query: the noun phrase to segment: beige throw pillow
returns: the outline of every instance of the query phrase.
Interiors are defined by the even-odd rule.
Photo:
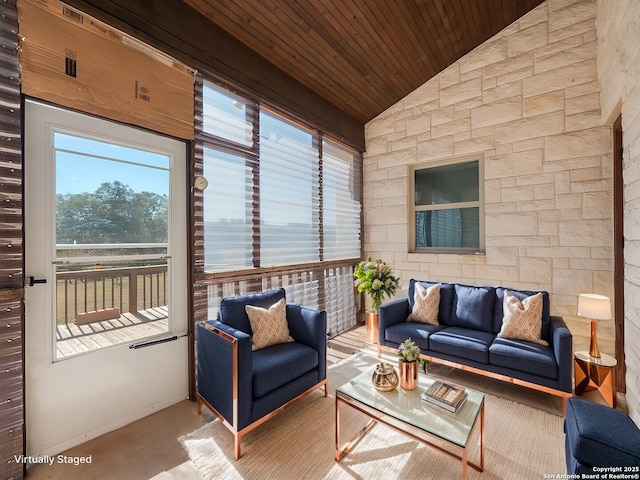
[[[441,284],[437,284],[430,287],[426,288],[421,284],[416,282],[414,286],[414,305],[412,311],[407,320],[434,325],[439,325],[438,319]]]
[[[244,307],[249,319],[253,333],[253,338],[252,349],[253,351],[277,344],[291,342],[295,341],[290,335],[286,315],[286,300],[283,298],[268,309],[249,305]]]
[[[543,298],[540,292],[532,296],[525,298],[522,302],[516,297],[505,290],[503,305],[503,312],[504,314],[503,323],[500,331],[497,337],[529,341],[547,346],[547,342],[541,339],[542,317]]]

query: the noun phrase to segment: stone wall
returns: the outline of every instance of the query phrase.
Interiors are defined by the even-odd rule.
[[[401,278],[403,296],[410,278],[545,290],[551,293],[552,311],[567,318],[577,347],[588,347],[588,321],[576,317],[577,295],[584,292],[596,292],[613,298],[613,269],[612,126],[601,119],[600,85],[598,81],[596,19],[598,8],[596,0],[548,0],[451,66],[367,124],[364,164],[364,197],[365,255],[387,259]],[[486,255],[445,255],[408,253],[408,165],[471,154],[484,155]],[[599,327],[600,350],[613,354],[613,323]]]
[[[599,0],[596,25],[598,33],[598,73],[602,85],[601,98],[603,122],[610,122],[621,113],[623,126],[625,210],[624,215],[625,257],[625,327],[626,399],[629,412],[636,424],[640,425],[640,90],[640,3],[636,0]]]

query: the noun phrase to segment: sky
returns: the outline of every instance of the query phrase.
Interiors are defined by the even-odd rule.
[[[136,192],[146,191],[163,195],[169,193],[169,157],[164,155],[77,137],[60,133],[56,133],[54,137],[54,146],[56,150],[56,194],[74,194],[86,192],[93,193],[102,183],[118,181],[129,186]]]

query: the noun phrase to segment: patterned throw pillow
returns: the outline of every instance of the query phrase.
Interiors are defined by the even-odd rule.
[[[291,342],[295,341],[290,335],[286,315],[286,300],[283,298],[268,309],[249,305],[244,307],[249,319],[253,333],[252,340],[252,349],[253,351],[277,344]]]
[[[412,311],[407,320],[434,325],[439,325],[438,318],[439,309],[441,284],[436,284],[426,289],[421,283],[415,283],[414,294],[414,305]]]
[[[528,297],[521,301],[516,297],[505,290],[503,305],[504,316],[502,327],[497,337],[528,341],[547,346],[547,342],[541,339],[542,317],[543,297],[541,292]]]

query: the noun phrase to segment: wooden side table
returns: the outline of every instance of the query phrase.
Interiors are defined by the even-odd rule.
[[[609,406],[615,408],[616,404],[615,377],[615,368],[617,361],[614,357],[601,353],[601,358],[591,357],[587,351],[580,351],[574,353],[575,394],[582,395],[585,391],[598,390]]]

